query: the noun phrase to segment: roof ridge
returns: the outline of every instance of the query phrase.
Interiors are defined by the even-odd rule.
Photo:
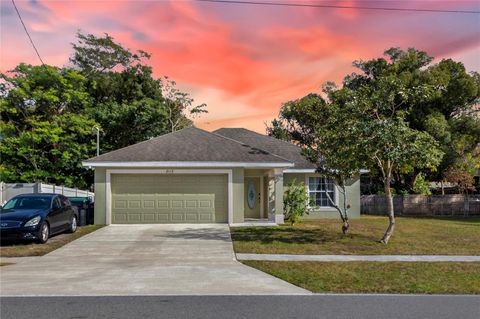
[[[206,132],[219,137],[229,140],[233,141],[242,145],[249,145],[245,143],[222,135],[217,133],[211,132],[206,131]],[[253,146],[256,148],[262,151],[272,155],[286,161],[290,163],[295,163],[290,160],[274,153],[269,151],[267,151],[257,146]],[[251,145],[248,146],[252,147]]]
[[[155,137],[150,138],[146,140],[135,143],[118,149],[113,150],[103,154],[87,159],[87,161],[89,161],[102,156],[106,154],[108,154],[122,150],[128,149],[132,147],[137,146],[140,144],[141,144],[155,140],[174,133],[179,132],[183,130],[192,128],[199,129],[193,126],[188,126],[190,127],[185,127],[181,129],[176,131],[172,131]]]
[[[251,132],[257,135],[259,135],[263,137],[267,137],[268,138],[276,140],[274,141],[279,141],[287,144],[292,146],[299,147],[299,146],[287,141],[268,135],[261,134],[257,132],[243,128],[239,128],[250,132]]]

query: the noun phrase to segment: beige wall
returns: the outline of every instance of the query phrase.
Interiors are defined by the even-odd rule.
[[[293,179],[304,182],[306,174],[294,174],[288,173],[274,176],[273,170],[246,170],[242,168],[232,168],[233,196],[233,223],[240,223],[244,221],[244,176],[264,176],[264,203],[265,205],[264,218],[270,217],[274,219],[274,215],[283,216],[283,196],[284,190]],[[95,171],[95,224],[106,224],[106,168],[97,168]],[[360,182],[358,178],[350,182],[347,188],[347,200],[351,207],[349,211],[349,217],[353,219],[360,217]],[[304,218],[307,219],[334,218],[338,218],[338,212],[332,209],[319,209]],[[274,196],[280,192],[281,196]],[[340,195],[340,205],[342,203]]]
[[[347,182],[347,188],[346,186],[347,196],[347,203],[352,207],[348,210],[349,218],[353,219],[360,218],[360,179],[356,178]],[[318,209],[312,212],[308,215],[304,216],[304,219],[310,219],[333,218],[339,218],[339,212],[332,208],[323,209]],[[287,187],[295,179],[304,183],[308,174],[286,173],[288,174],[284,174],[284,186]],[[343,199],[340,193],[338,197],[339,201],[339,204],[342,208],[343,204]],[[320,174],[316,174],[314,175],[321,176]],[[335,191],[338,193],[338,190]]]
[[[233,171],[233,223],[240,223],[244,222],[244,168],[234,168]]]
[[[95,171],[94,183],[95,181],[94,190],[95,194],[94,211],[94,224],[98,225],[102,225],[106,224],[106,168],[96,168]]]

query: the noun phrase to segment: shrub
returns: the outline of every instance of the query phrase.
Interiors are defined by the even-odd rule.
[[[306,186],[302,182],[298,182],[294,180],[288,185],[288,189],[285,191],[283,200],[284,204],[284,210],[285,220],[287,220],[293,225],[300,221],[300,217],[304,215],[309,213],[309,198]]]
[[[427,195],[431,195],[432,193],[430,189],[430,182],[425,179],[424,175],[420,174],[416,179],[413,187],[413,191],[417,194]]]

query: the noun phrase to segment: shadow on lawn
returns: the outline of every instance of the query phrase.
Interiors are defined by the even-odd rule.
[[[301,228],[289,227],[287,228],[253,228],[237,229],[232,232],[232,240],[240,242],[254,242],[259,241],[264,244],[275,242],[289,243],[294,244],[323,244],[331,242],[337,242],[342,239],[350,239],[370,241],[376,242],[378,238],[373,235],[367,235],[352,233],[344,236],[339,228],[338,233],[321,229],[307,229]]]

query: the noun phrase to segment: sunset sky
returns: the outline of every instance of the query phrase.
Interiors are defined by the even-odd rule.
[[[319,90],[324,81],[340,82],[344,75],[352,71],[351,62],[357,59],[368,59],[381,56],[384,50],[393,46],[404,48],[413,47],[427,51],[437,59],[448,58],[463,62],[469,71],[480,71],[480,14],[437,13],[291,7],[283,7],[179,1],[15,1],[45,63],[60,66],[67,64],[77,30],[98,35],[107,32],[128,48],[144,50],[153,54],[151,61],[156,76],[167,75],[178,83],[181,89],[190,93],[197,103],[207,103],[209,113],[195,120],[196,126],[210,130],[222,127],[244,127],[264,133],[265,124],[276,116],[282,103]],[[0,71],[9,70],[20,62],[39,63],[10,1],[1,0],[1,28]],[[371,6],[480,11],[480,1],[300,1],[290,0],[284,2],[334,4],[352,6]]]

